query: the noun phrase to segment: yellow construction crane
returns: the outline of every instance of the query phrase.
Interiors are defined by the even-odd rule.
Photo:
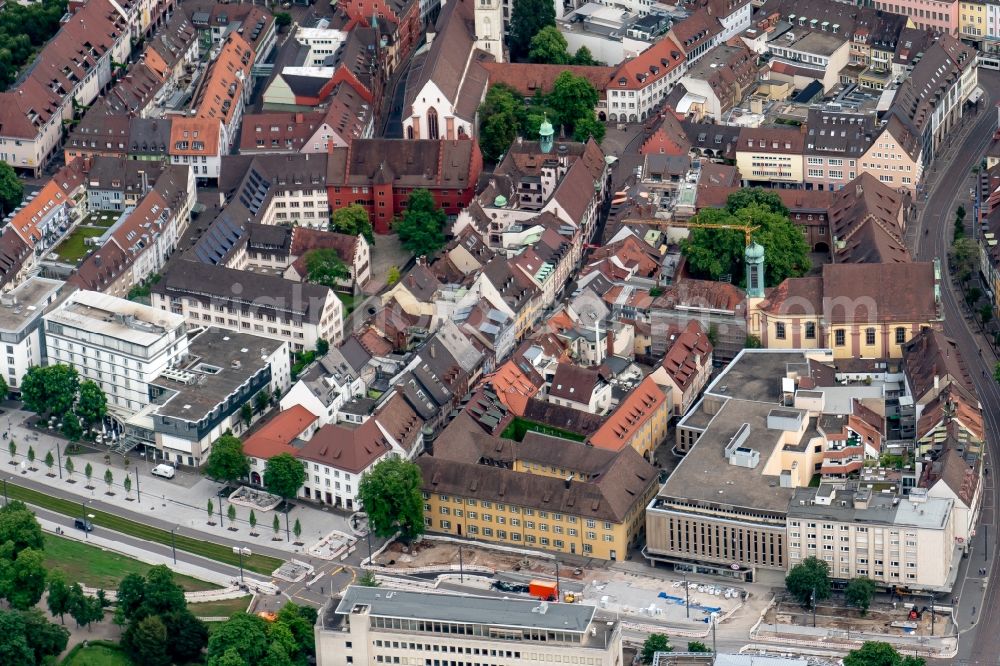
[[[712,229],[720,229],[739,230],[744,232],[747,247],[751,246],[752,240],[751,235],[761,227],[748,224],[713,224],[694,222],[670,221],[655,219],[653,220],[627,220],[626,223],[649,224],[661,227],[699,228]]]

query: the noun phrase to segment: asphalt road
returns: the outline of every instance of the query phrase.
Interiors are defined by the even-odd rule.
[[[996,361],[989,347],[976,331],[971,314],[963,311],[961,295],[948,276],[947,251],[950,245],[955,210],[972,185],[971,169],[979,163],[997,125],[997,116],[993,106],[1000,94],[1000,74],[980,70],[980,82],[988,96],[981,104],[981,112],[953,134],[954,145],[946,145],[929,178],[928,197],[916,222],[915,257],[920,260],[941,259],[943,269],[942,298],[945,316],[944,332],[954,340],[970,368],[985,420],[987,440],[985,463],[989,468],[994,457],[1000,458],[1000,386],[993,380],[991,369]],[[997,664],[1000,651],[1000,613],[995,610],[1000,602],[1000,562],[997,557],[997,498],[992,474],[985,478],[982,509],[976,537],[971,540],[971,552],[964,561],[955,590],[959,599],[956,615],[962,637],[957,658],[946,662],[952,664]],[[980,567],[986,567],[988,574],[985,578],[978,574]]]

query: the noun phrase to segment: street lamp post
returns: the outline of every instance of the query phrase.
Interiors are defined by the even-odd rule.
[[[686,596],[685,601],[686,615],[687,619],[690,619],[690,591],[689,584],[687,579],[687,575],[685,572],[684,577],[685,594]]]
[[[7,490],[7,479],[3,479],[3,487],[5,506],[9,505],[9,500]]]
[[[57,465],[60,481],[62,478],[62,470],[61,455],[60,446],[58,442],[56,443]]]
[[[367,531],[366,533],[368,549],[368,562],[369,566],[372,565],[372,558],[371,535],[371,531],[370,522],[369,522]]]
[[[86,502],[81,500],[81,518],[83,522],[83,526],[85,534],[85,540],[89,540],[89,530],[87,530],[87,525],[86,523],[87,519]]]
[[[713,655],[717,655],[716,639],[716,635],[717,613],[714,612],[710,615],[712,627],[712,649]]]
[[[176,545],[175,538],[176,532],[179,528],[179,525],[176,525],[171,531],[171,542],[173,563],[176,565],[177,564],[176,551]]]
[[[464,569],[463,562],[462,547],[459,543],[458,552],[459,556],[460,574],[460,583],[464,584]]]
[[[243,584],[244,580],[243,559],[244,555],[249,556],[251,553],[250,549],[240,546],[234,546],[232,549],[234,553],[239,555],[240,578],[240,582]]]

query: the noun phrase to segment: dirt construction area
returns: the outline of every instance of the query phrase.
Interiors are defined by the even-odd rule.
[[[911,607],[906,604],[874,604],[864,616],[858,609],[829,603],[817,605],[816,626],[834,629],[902,636],[932,636],[932,620],[934,625],[934,635],[940,636],[953,630],[950,614],[939,612],[933,615],[930,609],[918,604],[915,608],[916,617],[911,616]],[[811,626],[813,621],[812,613],[792,599],[782,599],[770,608],[765,615],[763,624]]]

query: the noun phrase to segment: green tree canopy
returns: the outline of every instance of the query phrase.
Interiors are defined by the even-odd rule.
[[[790,213],[778,194],[771,190],[756,187],[737,190],[728,196],[725,209],[734,214],[742,209],[757,205],[762,206],[771,212],[787,217]]]
[[[563,65],[570,64],[572,59],[568,51],[568,44],[565,38],[553,24],[542,28],[531,38],[528,59],[534,63],[541,63]]]
[[[291,25],[292,21],[292,17],[289,13],[285,12],[278,12],[274,14],[275,22],[278,28],[283,28]]]
[[[246,664],[257,664],[267,652],[269,646],[266,623],[259,617],[238,612],[211,633],[207,648],[207,666],[225,666],[233,662],[225,660],[227,653],[231,651]]]
[[[598,143],[603,141],[606,131],[605,125],[596,119],[592,111],[588,116],[581,117],[574,123],[573,140],[584,143],[593,138]]]
[[[152,615],[166,615],[183,611],[187,608],[183,590],[174,580],[172,571],[164,565],[158,565],[151,568],[144,576],[137,574],[128,574],[120,581],[117,595],[116,622],[121,624],[132,623]]]
[[[162,614],[160,618],[165,626],[170,640],[167,648],[168,652],[175,663],[184,664],[197,662],[208,641],[208,629],[204,622],[195,617],[188,609]]]
[[[665,634],[653,633],[648,636],[641,647],[640,656],[641,662],[645,664],[653,664],[654,657],[657,652],[669,652],[673,650],[670,644],[669,639]]]
[[[54,570],[48,573],[48,585],[46,601],[48,609],[53,616],[58,616],[64,624],[64,615],[69,612],[69,594],[70,588],[66,581],[64,574],[59,570]]]
[[[367,210],[359,204],[351,204],[333,211],[328,230],[354,236],[361,235],[371,244],[375,241],[374,234]]]
[[[10,554],[4,556],[14,560],[21,551],[28,549],[42,550],[44,546],[44,538],[41,528],[34,515],[22,501],[12,500],[0,509],[0,553],[5,553],[9,547]]]
[[[70,411],[63,415],[61,432],[71,441],[78,441],[82,436],[84,431],[79,418],[75,412]]]
[[[0,610],[0,664],[35,664],[35,655],[28,641],[25,621],[19,612],[8,610]]]
[[[811,608],[814,600],[818,602],[829,598],[831,590],[829,574],[829,567],[827,563],[813,556],[792,567],[785,579],[786,588],[798,602]]]
[[[312,283],[326,286],[336,290],[343,282],[350,280],[350,269],[334,248],[319,248],[308,251],[305,255],[305,261],[308,281]]]
[[[485,158],[490,161],[498,161],[516,139],[522,124],[522,116],[524,116],[524,103],[517,91],[503,83],[491,86],[479,110],[478,116],[480,120],[479,138],[480,148]]]
[[[584,66],[596,66],[602,64],[594,59],[590,50],[585,46],[581,46],[574,55],[572,64]]]
[[[66,413],[74,404],[79,386],[79,377],[76,368],[63,364],[47,366],[35,366],[29,369],[23,378],[21,384],[22,398],[27,408],[39,414],[51,413],[60,416]]]
[[[532,40],[539,31],[548,26],[555,26],[555,4],[546,0],[514,0],[508,32],[508,43],[511,59],[516,62],[522,61],[529,55]]]
[[[753,240],[765,248],[765,280],[767,285],[774,286],[789,277],[801,276],[809,270],[808,246],[800,230],[788,218],[759,202],[734,210],[722,209],[704,209],[694,218],[694,222],[710,225],[750,225],[760,227],[753,234]],[[727,274],[740,281],[744,280],[745,235],[741,229],[727,229],[693,228],[682,247],[690,269],[696,276],[716,280]]]
[[[924,666],[925,660],[921,658],[910,656],[904,657],[888,643],[882,642],[869,641],[864,643],[861,647],[848,653],[843,660],[844,666]]]
[[[553,89],[546,99],[549,106],[556,114],[555,121],[572,133],[578,121],[582,119],[594,117],[594,110],[599,100],[599,93],[585,77],[575,75],[568,71],[564,71],[558,76],[553,84]]]
[[[44,551],[28,548],[18,552],[16,560],[3,559],[0,563],[0,591],[13,608],[24,610],[30,608],[39,602],[43,595],[46,585],[46,570],[44,564]]]
[[[75,411],[87,427],[99,421],[107,414],[107,399],[105,394],[98,384],[88,379],[79,383],[78,398]]]
[[[15,209],[23,200],[24,192],[23,182],[19,179],[12,166],[6,162],[0,162],[0,217],[5,216]],[[5,43],[5,47],[10,47]]]
[[[710,648],[702,642],[698,641],[690,641],[687,645],[687,651],[694,653],[707,653],[712,652]]]
[[[867,612],[876,591],[876,585],[870,578],[863,576],[852,579],[845,588],[845,596],[847,603],[860,609],[863,615]]]
[[[431,256],[443,247],[445,243],[444,225],[446,218],[444,211],[438,206],[429,190],[421,188],[411,191],[405,211],[395,224],[395,229],[404,248],[417,256]]]
[[[122,639],[122,645],[133,662],[145,666],[170,666],[171,660],[168,648],[169,646],[167,628],[159,616],[149,616],[132,623],[124,633]]]
[[[302,462],[286,452],[268,459],[266,463],[263,477],[265,488],[287,500],[295,497],[305,481],[306,476]]]
[[[204,468],[205,475],[213,479],[232,483],[247,476],[250,471],[249,461],[243,450],[243,444],[240,439],[230,434],[223,434],[213,444]]]
[[[34,664],[39,665],[52,662],[48,661],[63,652],[66,648],[70,634],[68,630],[49,621],[42,612],[37,609],[33,608],[18,613],[25,625],[25,637],[34,655]],[[0,663],[4,663],[1,658]]]
[[[412,462],[395,457],[381,460],[367,473],[363,475],[358,488],[358,497],[368,515],[369,529],[379,537],[392,537],[398,529],[404,540],[409,541],[424,532],[422,482],[420,468]]]

